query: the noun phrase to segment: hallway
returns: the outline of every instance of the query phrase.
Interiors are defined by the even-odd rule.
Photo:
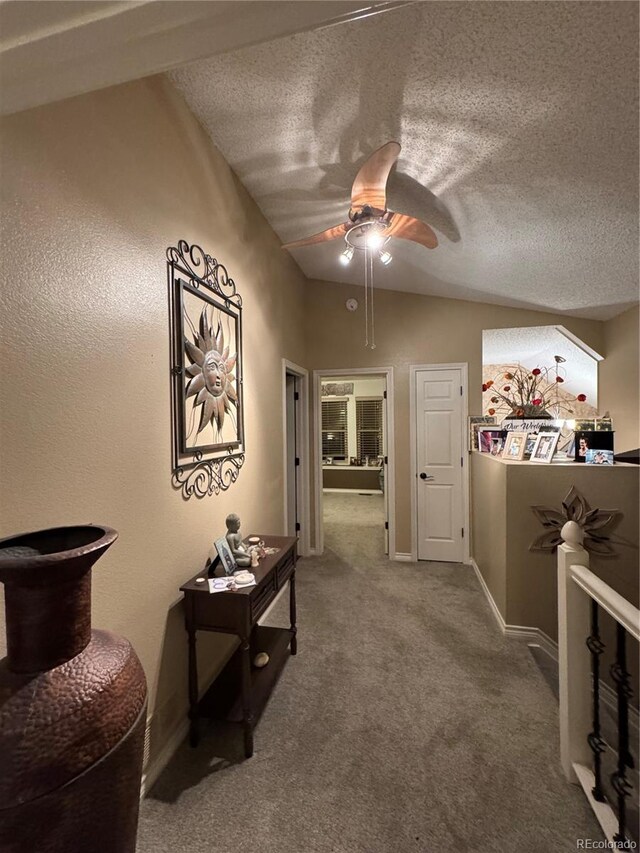
[[[211,726],[195,752],[184,743],[141,807],[138,853],[316,853],[462,853],[466,851],[536,853],[576,850],[576,839],[602,837],[582,791],[566,783],[558,765],[557,704],[525,645],[501,637],[471,567],[448,564],[389,563],[383,556],[377,496],[325,495],[326,547],[324,557],[301,560],[298,571],[298,656],[290,660],[256,730],[256,754],[250,761],[242,761],[241,737]],[[286,624],[286,604],[281,601],[269,622]],[[356,516],[362,523],[355,527],[348,522]]]

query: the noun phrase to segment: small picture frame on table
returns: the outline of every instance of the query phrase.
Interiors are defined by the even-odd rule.
[[[504,431],[500,429],[480,429],[478,432],[478,451],[484,453],[489,453],[493,455],[500,455],[505,435]]]
[[[494,416],[472,416],[468,418],[469,426],[469,445],[468,449],[471,451],[479,451],[478,440],[478,431],[481,429],[486,429],[497,425],[497,418]]]
[[[586,451],[585,464],[592,465],[614,465],[614,455],[612,450],[602,449],[590,449]]]
[[[540,432],[538,434],[531,454],[530,461],[540,463],[551,463],[559,438],[559,432]]]
[[[527,441],[528,433],[524,431],[514,431],[507,434],[504,448],[502,454],[503,459],[514,461],[523,461],[527,445]]]
[[[575,461],[585,463],[589,450],[601,450],[614,451],[614,431],[576,430],[575,431]]]
[[[214,545],[223,568],[226,575],[231,576],[238,568],[237,564],[230,549],[229,545],[225,537],[222,537],[217,540],[215,540]]]

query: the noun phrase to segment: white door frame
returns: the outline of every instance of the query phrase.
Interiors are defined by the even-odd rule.
[[[288,480],[286,444],[287,440],[287,410],[286,377],[289,373],[299,378],[299,404],[296,408],[296,429],[298,457],[300,461],[298,487],[298,516],[301,527],[298,548],[299,556],[308,556],[310,552],[310,541],[311,523],[310,519],[309,454],[309,375],[307,370],[292,362],[282,358],[282,404],[283,426],[283,532],[287,531],[288,505]]]
[[[314,384],[314,463],[315,527],[315,546],[314,553],[319,555],[323,553],[324,547],[322,473],[322,446],[321,439],[322,431],[321,378],[331,376],[379,375],[385,377],[387,397],[386,401],[387,421],[386,425],[387,463],[385,475],[385,487],[387,491],[388,511],[388,541],[389,559],[396,560],[395,503],[395,444],[394,421],[395,416],[394,401],[394,376],[392,367],[350,368],[319,370],[313,370]]]
[[[412,480],[411,493],[411,560],[417,563],[418,555],[417,487],[418,483],[417,456],[417,435],[416,412],[417,408],[416,393],[416,380],[417,372],[424,370],[453,369],[461,369],[462,395],[462,419],[461,428],[462,436],[463,470],[462,482],[463,490],[463,514],[464,522],[463,563],[470,564],[470,531],[469,460],[467,435],[468,425],[468,363],[443,363],[434,364],[410,365],[410,475]]]

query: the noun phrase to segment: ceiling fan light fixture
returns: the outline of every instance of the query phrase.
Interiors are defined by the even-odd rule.
[[[366,240],[368,248],[376,250],[381,248],[385,241],[385,237],[378,228],[374,227],[370,227],[369,234],[368,232]]]
[[[350,263],[353,257],[354,253],[354,248],[349,245],[345,249],[341,254],[339,258],[341,263],[346,266]]]
[[[389,265],[392,259],[392,256],[390,252],[386,250],[382,250],[384,251],[380,251],[379,258],[382,264],[386,266]]]

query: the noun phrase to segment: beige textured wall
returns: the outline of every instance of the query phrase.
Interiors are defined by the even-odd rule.
[[[554,554],[529,551],[529,546],[544,530],[530,507],[534,505],[560,508],[562,501],[573,485],[593,508],[621,509],[623,516],[614,534],[616,556],[612,558],[591,556],[591,568],[611,586],[637,606],[638,600],[638,524],[639,484],[637,468],[633,466],[548,465],[531,463],[505,465],[488,454],[472,453],[471,457],[473,530],[472,535],[472,553],[504,619],[509,624],[541,628],[550,637],[557,639],[557,610],[556,563]]]
[[[283,512],[281,357],[305,364],[303,322],[305,280],[256,207],[168,81],[152,78],[16,115],[4,122],[2,153],[3,246],[1,420],[0,536],[54,525],[93,522],[115,526],[121,536],[93,572],[93,623],[128,636],[143,661],[151,690],[152,750],[156,751],[186,712],[186,643],[178,586],[202,567],[213,538],[224,532],[224,517],[232,510],[241,514],[244,530],[282,532]],[[187,502],[170,486],[169,362],[165,249],[182,238],[200,244],[227,265],[243,297],[247,460],[236,485],[225,495]],[[203,668],[215,668],[228,646],[206,639],[200,642]]]
[[[592,508],[620,509],[624,514],[612,537],[616,553],[611,559],[590,555],[590,569],[636,606],[638,606],[639,481],[637,468],[633,466],[548,465],[531,463],[503,464],[487,454],[472,453],[471,457],[472,483],[472,554],[504,620],[509,625],[539,628],[553,640],[557,642],[557,559],[554,553],[531,552],[528,548],[544,529],[531,509],[532,504],[559,508],[571,486],[575,486]],[[601,617],[602,635],[606,645],[603,667],[603,678],[610,682],[609,669],[615,644],[614,625],[604,613]],[[638,672],[638,644],[629,644],[629,671]]]
[[[506,621],[511,624],[540,627],[550,637],[557,640],[557,616],[556,561],[554,555],[528,551],[530,544],[544,529],[530,508],[533,504],[560,508],[562,501],[573,484],[584,497],[592,508],[621,509],[624,515],[615,532],[616,556],[612,558],[591,556],[591,569],[611,586],[637,606],[638,602],[638,471],[636,466],[615,466],[516,464],[506,466],[489,458],[487,464],[507,468],[507,563],[508,567]]]
[[[639,410],[640,376],[639,330],[640,316],[637,306],[604,323],[604,351],[605,359],[600,366],[600,412],[610,410],[615,428],[615,447],[617,452],[638,448],[640,444]]]
[[[307,293],[308,367],[312,369],[375,367],[393,366],[394,370],[395,392],[396,502],[397,551],[410,553],[409,365],[426,363],[469,362],[469,414],[482,413],[482,329],[533,326],[561,323],[599,352],[603,345],[603,323],[540,312],[405,293],[380,290],[375,293],[377,348],[373,351],[364,347],[364,302],[362,288],[324,282],[310,282]],[[346,311],[345,299],[356,297],[361,304],[355,313]]]

